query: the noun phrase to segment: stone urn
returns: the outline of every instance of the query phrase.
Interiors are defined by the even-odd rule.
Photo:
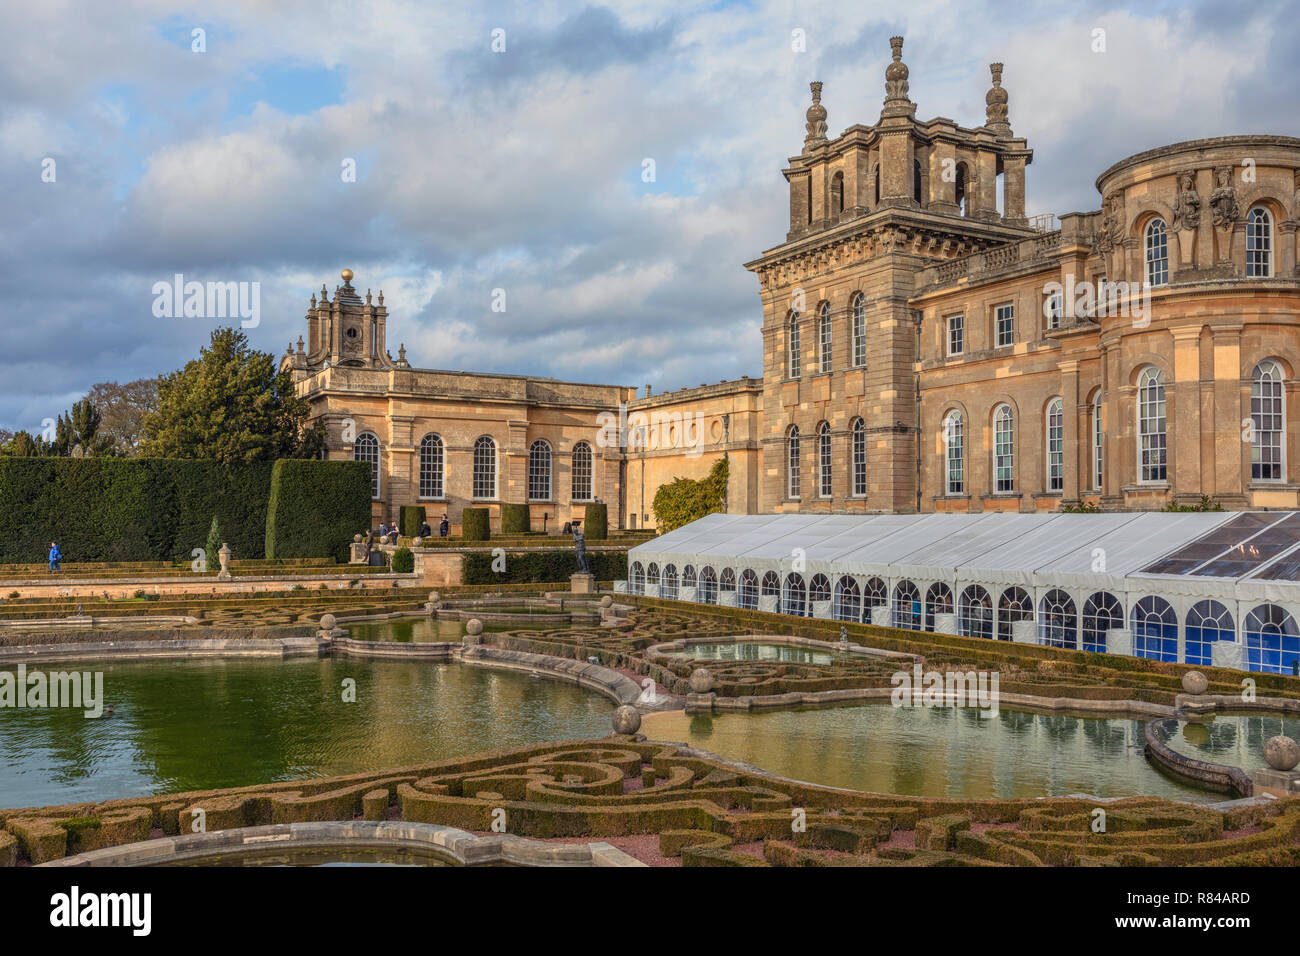
[[[218,574],[218,580],[231,580],[231,574],[229,570],[229,564],[232,554],[229,544],[224,542],[218,552],[220,567]]]

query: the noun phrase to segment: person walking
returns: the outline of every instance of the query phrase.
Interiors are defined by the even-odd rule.
[[[60,570],[60,563],[62,555],[56,542],[51,541],[48,557],[50,574]]]
[[[447,537],[449,532],[449,522],[448,517],[445,513],[441,519],[439,527],[439,533],[441,537]]]

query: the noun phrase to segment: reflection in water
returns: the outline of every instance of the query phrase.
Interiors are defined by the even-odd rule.
[[[668,656],[700,660],[741,661],[762,661],[804,663],[829,666],[835,658],[831,653],[795,646],[777,644],[743,643],[687,643],[681,651],[675,652]]]
[[[406,643],[458,642],[465,636],[465,623],[458,620],[442,620],[425,616],[403,618],[380,622],[355,622],[342,624],[351,639],[377,641],[390,641]],[[493,622],[485,622],[484,632],[495,632],[524,629],[531,630],[545,630],[569,625],[563,623],[557,624],[528,624]]]
[[[1249,773],[1268,767],[1263,755],[1263,744],[1271,737],[1284,734],[1294,739],[1300,737],[1300,717],[1250,713],[1228,713],[1199,716],[1194,722],[1185,723],[1166,741],[1171,749],[1191,758],[1238,767]]]
[[[598,737],[608,734],[610,704],[602,697],[567,684],[451,663],[314,659],[293,660],[216,660],[103,664],[61,664],[60,669],[102,668],[106,701],[116,707],[114,716],[87,720],[79,709],[0,709],[0,807],[19,807],[243,785],[390,768],[543,741]],[[344,679],[356,680],[355,703],[343,702]]]
[[[1045,715],[1002,709],[995,718],[981,718],[976,708],[896,708],[885,704],[762,713],[688,716],[679,711],[647,716],[641,731],[653,740],[684,741],[729,759],[749,763],[779,775],[821,784],[875,792],[972,798],[1034,797],[1086,793],[1103,797],[1151,795],[1209,803],[1223,796],[1195,790],[1162,775],[1142,757],[1143,722],[1139,720]]]

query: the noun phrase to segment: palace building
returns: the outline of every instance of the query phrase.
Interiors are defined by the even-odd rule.
[[[783,242],[745,265],[759,278],[764,340],[762,376],[664,393],[529,377],[416,369],[386,350],[384,297],[360,296],[349,282],[311,301],[307,337],[281,359],[329,430],[328,455],[372,461],[376,521],[416,502],[457,522],[465,506],[529,503],[535,530],[580,517],[587,502],[600,499],[620,528],[654,527],[654,491],[678,476],[701,478],[724,455],[731,465],[726,512],[844,514],[943,512],[1050,512],[1087,503],[1106,511],[1153,510],[1212,498],[1228,509],[1300,509],[1294,380],[1300,365],[1300,290],[1295,231],[1300,215],[1300,139],[1267,135],[1219,137],[1147,150],[1117,162],[1096,179],[1100,209],[1028,218],[1025,175],[1033,150],[1013,133],[1001,64],[992,64],[984,124],[968,128],[942,117],[917,120],[900,38],[893,38],[880,117],[830,138],[822,83],[813,83],[803,148],[782,172],[789,186],[789,229]],[[607,428],[611,415],[630,427]]]

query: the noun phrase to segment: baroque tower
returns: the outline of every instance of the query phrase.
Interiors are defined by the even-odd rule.
[[[331,366],[383,369],[400,365],[387,354],[385,339],[387,313],[381,289],[375,303],[368,289],[363,300],[351,284],[353,271],[345,268],[340,275],[344,283],[336,288],[334,299],[330,300],[326,287],[322,285],[318,300],[316,294],[312,296],[306,316],[308,331],[306,344],[300,337],[296,353],[291,347],[285,358],[295,373],[306,374]]]

